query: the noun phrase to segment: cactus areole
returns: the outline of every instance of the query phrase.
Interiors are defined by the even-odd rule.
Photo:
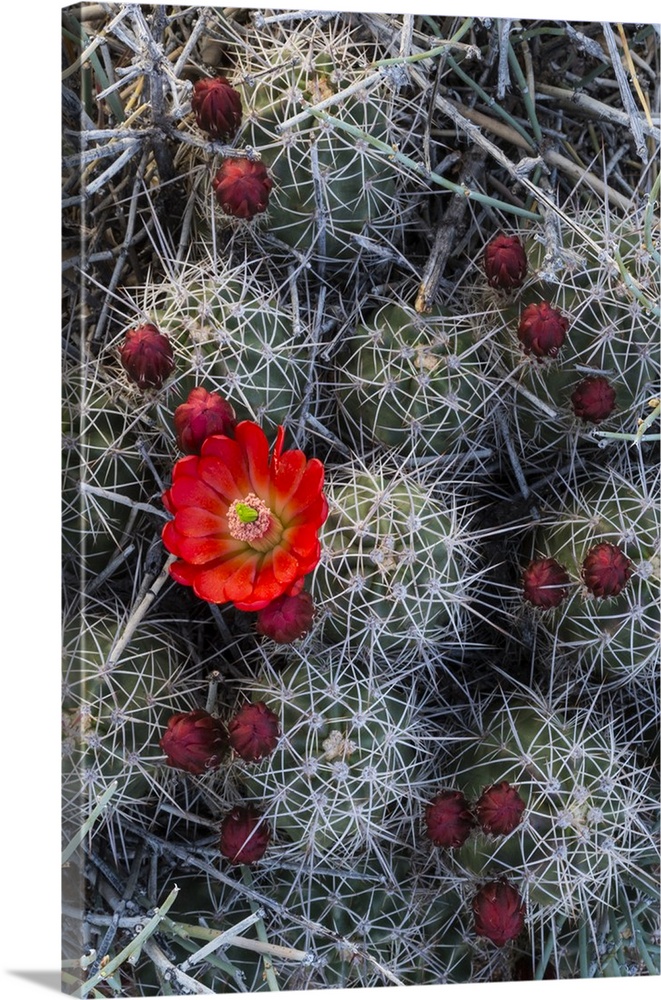
[[[259,611],[283,594],[298,594],[303,586],[303,578],[316,567],[320,554],[318,532],[327,515],[327,503],[322,491],[324,467],[317,459],[308,460],[299,450],[283,451],[284,429],[280,426],[271,457],[266,436],[257,424],[245,420],[235,427],[234,438],[214,434],[203,442],[200,456],[190,455],[175,463],[171,488],[163,496],[164,504],[173,516],[163,530],[163,543],[178,559],[169,570],[175,580],[191,587],[199,598],[215,603],[233,602],[240,610]]]

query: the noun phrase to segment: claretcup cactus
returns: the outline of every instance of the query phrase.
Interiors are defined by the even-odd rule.
[[[312,599],[309,593],[303,591],[296,594],[289,594],[281,595],[258,612],[256,624],[257,632],[279,643],[289,643],[301,638],[310,630],[314,616],[314,607]]]
[[[206,132],[214,139],[228,140],[234,137],[241,123],[242,117],[242,107],[241,94],[223,77],[199,79],[194,85],[191,104],[198,126]]]
[[[238,780],[245,785],[274,828],[286,835],[306,853],[335,858],[355,856],[393,824],[401,823],[416,807],[429,765],[430,743],[417,716],[417,693],[400,689],[366,663],[337,652],[319,654],[293,648],[287,652],[285,665],[276,671],[267,660],[258,679],[243,685],[242,691],[255,702],[261,702],[278,718],[282,735],[273,752],[258,764],[235,762]]]
[[[400,454],[403,460],[439,456],[456,446],[468,451],[489,418],[499,379],[483,356],[474,336],[474,322],[470,314],[453,313],[445,307],[437,307],[422,316],[404,300],[391,294],[356,326],[352,325],[343,334],[341,355],[337,363],[335,390],[343,434],[350,446],[359,447],[362,440],[376,441]]]
[[[273,752],[280,736],[280,724],[278,716],[263,702],[245,703],[233,716],[227,727],[230,745],[237,755],[247,761],[256,762],[267,756]]]
[[[191,712],[175,714],[168,719],[166,729],[160,740],[160,745],[167,757],[167,765],[194,774],[202,774],[219,767],[227,751],[227,734],[221,722],[202,709],[196,709]]]
[[[119,783],[117,798],[124,808],[141,801],[158,789],[166,755],[176,754],[180,766],[184,759],[173,743],[182,744],[168,724],[169,719],[192,713],[197,717],[195,699],[205,689],[185,642],[172,634],[160,623],[143,622],[133,632],[127,644],[121,641],[126,615],[120,605],[88,602],[84,610],[65,623],[64,640],[63,722],[67,736],[65,743],[66,766],[78,787],[77,795],[90,798],[105,791],[115,778]],[[210,756],[218,752],[220,743],[208,747]],[[165,732],[165,745],[158,745]]]
[[[310,952],[315,957],[305,979],[290,979],[291,988],[336,988],[381,986],[397,982],[405,985],[461,982],[470,972],[471,952],[460,900],[456,891],[448,884],[438,889],[417,872],[400,846],[383,843],[378,852],[359,859],[349,868],[324,865],[313,867],[304,863],[293,879],[276,881],[270,890],[291,916],[283,929],[286,943]]]
[[[324,467],[318,459],[309,459],[299,449],[283,450],[284,429],[280,426],[272,450],[265,434],[256,423],[242,420],[234,429],[231,437],[216,434],[203,441],[200,456],[190,455],[178,461],[172,471],[172,486],[163,494],[163,503],[172,516],[162,531],[163,544],[177,559],[170,567],[170,573],[176,581],[192,588],[197,597],[217,604],[232,603],[241,610],[261,611],[283,595],[297,595],[303,588],[304,577],[316,567],[320,553],[319,530],[327,515],[327,504],[323,491]]]
[[[561,450],[589,449],[608,440],[596,435],[635,433],[638,418],[645,416],[648,399],[658,396],[661,371],[655,307],[659,297],[659,257],[645,248],[642,229],[637,229],[631,220],[606,219],[592,209],[578,212],[572,225],[563,226],[556,270],[547,267],[543,242],[531,232],[526,233],[529,275],[525,286],[511,302],[484,295],[483,281],[476,293],[484,306],[479,311],[478,329],[485,332],[495,356],[512,375],[517,386],[509,419],[521,453],[529,460],[539,460]]]
[[[465,841],[475,823],[475,818],[471,811],[470,806],[462,792],[455,790],[444,790],[434,797],[432,802],[427,805],[425,812],[425,825],[427,836],[435,845],[447,848],[453,848],[460,847]]]
[[[561,492],[544,503],[541,525],[533,540],[537,559],[551,559],[560,563],[567,578],[559,589],[549,588],[547,592],[564,598],[556,609],[543,614],[538,619],[539,632],[556,656],[566,657],[583,671],[606,677],[615,684],[639,679],[643,684],[656,675],[659,653],[658,636],[659,522],[656,498],[659,478],[659,468],[647,468],[632,456],[621,471],[598,467],[590,469],[589,483],[581,487],[572,486],[566,497]]]
[[[175,375],[156,399],[149,401],[148,416],[155,431],[159,424],[166,441],[155,439],[151,445],[151,455],[164,453],[164,459],[174,454],[171,444],[174,415],[179,405],[185,405],[192,390],[201,389],[219,396],[234,410],[237,420],[250,419],[262,424],[265,430],[272,431],[280,424],[289,425],[296,419],[309,371],[308,354],[299,315],[286,288],[279,287],[276,278],[244,261],[237,264],[230,264],[208,257],[199,263],[182,263],[169,268],[167,278],[149,285],[141,296],[140,309],[155,320],[169,338],[175,358]]]
[[[104,374],[98,362],[91,362],[82,368],[65,368],[63,382],[63,438],[62,449],[63,555],[65,575],[82,580],[105,569],[114,557],[130,547],[125,533],[133,515],[132,506],[147,496],[147,475],[139,447],[139,427],[129,405],[117,392],[117,386]]]
[[[637,763],[634,750],[619,745],[617,735],[606,719],[587,709],[555,710],[540,700],[532,704],[495,698],[480,711],[474,728],[458,731],[456,744],[446,743],[441,765],[445,777],[471,801],[477,801],[476,813],[483,821],[456,851],[448,852],[445,862],[459,872],[480,878],[515,879],[534,913],[575,915],[588,912],[596,900],[608,906],[627,885],[653,886],[653,869],[659,858],[653,835],[655,782],[651,769]],[[505,790],[507,816],[492,810],[497,792],[502,801]]]
[[[252,864],[260,860],[267,850],[270,840],[270,830],[262,815],[257,810],[247,806],[237,806],[224,817],[221,826],[221,833],[219,847],[221,854],[233,864]]]
[[[223,160],[213,180],[212,185],[217,199],[224,212],[239,219],[250,220],[267,209],[269,198],[273,183],[262,161],[252,161],[245,158],[230,157]]]
[[[210,393],[203,386],[190,391],[188,399],[175,410],[173,420],[178,446],[186,454],[199,454],[204,440],[213,434],[231,435],[236,423],[236,414],[230,404],[216,393]]]
[[[470,529],[469,512],[449,488],[441,501],[430,487],[400,468],[383,462],[368,466],[357,463],[329,471],[326,488],[329,505],[329,516],[321,532],[321,559],[310,584],[324,638],[355,648],[370,648],[412,653],[440,641],[451,641],[459,632],[465,640],[469,626],[471,600],[480,593],[475,538]]]
[[[129,330],[120,349],[120,360],[131,380],[137,384],[140,389],[159,389],[174,369],[175,364],[172,346],[168,338],[152,324],[148,324]]]
[[[522,933],[525,925],[525,905],[516,887],[505,881],[488,882],[480,888],[473,901],[473,910],[475,921],[475,933],[479,936],[487,938],[497,946],[502,946],[516,938]]]
[[[527,260],[524,247],[518,236],[500,233],[487,244],[484,254],[484,268],[487,279],[491,286],[500,290],[507,291],[520,287],[524,280],[527,272]]]
[[[538,358],[554,358],[561,349],[566,337],[569,324],[568,319],[556,308],[546,301],[533,303],[526,307],[521,314],[517,329],[517,334],[525,353]]]

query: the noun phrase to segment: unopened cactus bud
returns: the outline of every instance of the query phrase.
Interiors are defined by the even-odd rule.
[[[523,598],[537,607],[544,609],[557,607],[567,596],[570,578],[566,570],[553,558],[546,558],[532,561],[523,573]]]
[[[201,386],[191,391],[186,402],[177,407],[174,414],[174,425],[178,444],[181,450],[187,454],[200,454],[201,445],[206,438],[214,434],[231,435],[237,421],[235,412],[232,406],[218,394],[210,393]]]
[[[223,77],[208,79],[202,79],[195,82],[191,104],[198,126],[209,134],[211,138],[221,140],[231,140],[236,134],[242,121],[242,103],[240,93]]]
[[[228,724],[228,730],[230,746],[240,757],[247,761],[256,762],[269,755],[275,750],[280,734],[280,726],[278,716],[262,702],[245,704],[236,714]]]
[[[218,202],[227,214],[241,219],[250,220],[257,214],[265,211],[268,204],[269,194],[273,184],[262,161],[252,161],[246,158],[225,158],[212,183]]]
[[[268,825],[260,813],[250,807],[236,806],[224,819],[221,826],[221,834],[219,847],[221,854],[234,864],[251,864],[261,859],[266,851],[270,838],[270,831]]]
[[[152,323],[127,331],[125,341],[120,350],[120,360],[129,377],[142,389],[151,388],[160,388],[175,367],[174,354],[168,337],[160,332]]]
[[[618,596],[626,585],[632,574],[633,565],[630,559],[614,544],[607,542],[602,542],[592,547],[585,558],[582,565],[582,573],[583,579],[589,591],[596,597],[606,598]]]
[[[539,358],[548,357],[552,358],[557,355],[564,342],[569,323],[566,317],[558,310],[554,308],[546,301],[526,306],[521,315],[518,328],[518,336],[524,348],[525,354],[532,354]]]
[[[167,756],[167,763],[172,767],[198,775],[217,768],[224,758],[227,748],[227,740],[223,724],[204,710],[199,709],[186,713],[181,713],[171,716],[167,724],[167,728],[159,744]]]
[[[582,420],[597,423],[607,418],[614,411],[616,399],[616,391],[604,376],[589,376],[580,382],[572,394],[571,399],[574,414]]]
[[[518,236],[507,236],[501,233],[491,240],[485,249],[484,260],[484,268],[489,284],[495,288],[508,291],[520,287],[524,280],[527,272],[527,262],[525,250]]]
[[[475,922],[475,931],[478,936],[487,938],[500,947],[519,936],[524,927],[525,917],[525,905],[517,889],[505,881],[489,882],[481,888],[472,902]]]
[[[454,848],[462,846],[466,840],[474,824],[474,820],[468,803],[461,791],[451,790],[445,790],[438,795],[426,808],[425,816],[426,820],[427,834],[434,844],[441,847]]]
[[[259,633],[270,638],[279,643],[290,643],[304,636],[310,629],[314,615],[314,607],[311,595],[305,591],[294,595],[283,594],[264,608],[258,614],[256,628]]]
[[[496,835],[508,835],[519,826],[525,807],[525,802],[516,789],[505,780],[484,789],[475,807],[477,819],[481,827],[485,832]]]

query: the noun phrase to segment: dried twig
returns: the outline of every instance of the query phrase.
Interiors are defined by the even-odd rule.
[[[635,102],[617,47],[615,36],[609,22],[603,22],[602,27],[616,77],[619,87],[622,100],[628,119],[628,124],[634,139],[636,150],[644,164],[648,162],[648,153],[645,141],[640,114]]]

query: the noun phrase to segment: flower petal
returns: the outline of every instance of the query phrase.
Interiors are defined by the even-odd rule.
[[[296,492],[305,471],[307,460],[302,451],[292,450],[286,452],[282,455],[272,476],[270,491],[270,504],[277,515],[285,505],[289,498]]]
[[[269,496],[269,445],[265,434],[258,425],[250,421],[243,421],[235,427],[235,435],[236,441],[244,450],[246,464],[249,478],[251,482],[251,490],[262,499],[266,501]]]
[[[249,480],[242,465],[230,467],[217,456],[205,457],[200,460],[199,474],[204,482],[229,504],[234,500],[241,499],[250,492]]]
[[[289,585],[299,574],[299,567],[297,559],[281,546],[277,546],[273,552],[273,574],[278,583],[285,585]]]
[[[254,556],[247,556],[243,553],[222,563],[217,563],[210,567],[198,570],[194,584],[194,592],[203,599],[215,603],[226,603],[229,599],[226,593],[225,587],[227,580],[244,566],[252,560],[253,566],[256,561]]]
[[[216,560],[221,563],[239,553],[244,553],[247,549],[246,543],[232,539],[208,537],[188,537],[180,538],[179,547],[181,558],[197,566]]]
[[[162,535],[161,535],[163,543],[169,552],[177,556],[180,556],[179,545],[180,539],[174,525],[174,521],[168,521],[162,529]]]
[[[241,563],[238,569],[227,580],[225,584],[225,589],[226,599],[235,602],[248,598],[252,594],[253,588],[253,584],[257,570],[256,559],[250,559]]]
[[[173,579],[184,585],[192,586],[197,572],[196,568],[183,561],[178,561],[170,565],[169,572]]]
[[[284,523],[288,523],[297,515],[318,499],[323,485],[324,475],[324,466],[318,459],[311,459],[308,463],[299,485],[295,493],[284,506],[279,515]]]
[[[197,507],[185,507],[177,511],[174,521],[175,527],[179,534],[193,537],[218,536],[225,538],[229,537],[227,521],[225,517]]]
[[[217,492],[199,478],[192,478],[186,475],[174,482],[169,493],[171,502],[173,506],[173,512],[184,507],[192,507],[199,508],[209,511],[224,512],[224,505]]]

